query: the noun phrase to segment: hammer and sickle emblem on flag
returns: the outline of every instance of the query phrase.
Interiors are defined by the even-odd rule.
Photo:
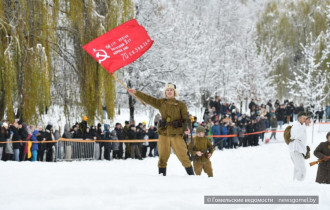
[[[110,56],[108,56],[105,50],[99,50],[93,49],[94,52],[98,52],[96,54],[97,59],[98,58],[102,57],[103,58],[98,60],[98,61],[100,64],[108,58],[110,58]]]

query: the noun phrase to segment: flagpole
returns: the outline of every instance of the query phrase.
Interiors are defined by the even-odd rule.
[[[112,75],[116,80],[117,78],[117,80],[128,92],[129,88],[116,76],[114,75],[116,74],[112,74]],[[139,98],[133,93],[129,93],[131,94],[139,101],[145,106],[147,105]]]

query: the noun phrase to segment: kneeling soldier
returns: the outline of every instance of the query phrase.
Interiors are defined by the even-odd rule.
[[[196,175],[201,175],[202,170],[202,168],[207,175],[208,173],[208,177],[213,177],[213,171],[212,167],[211,162],[209,159],[213,153],[214,149],[210,140],[209,141],[207,137],[205,137],[205,128],[203,127],[197,127],[196,132],[197,136],[193,138],[192,142],[189,143],[188,147],[189,151],[192,150],[192,157],[194,170]]]

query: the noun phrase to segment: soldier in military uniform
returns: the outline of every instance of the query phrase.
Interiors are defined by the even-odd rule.
[[[319,163],[316,180],[316,182],[321,183],[330,184],[330,162],[328,156],[330,156],[330,132],[328,132],[326,136],[327,140],[326,142],[321,142],[316,149],[315,148],[314,155],[318,158],[323,160],[323,161]]]
[[[166,84],[164,92],[164,98],[159,99],[155,98],[137,90],[133,89],[128,90],[129,93],[134,94],[145,102],[149,104],[160,111],[161,115],[161,119],[159,122],[158,130],[159,136],[158,147],[159,159],[158,164],[159,170],[159,174],[163,174],[163,176],[166,176],[166,172],[167,162],[169,158],[171,151],[171,147],[173,148],[174,152],[186,170],[189,175],[194,175],[193,169],[187,153],[187,147],[185,142],[182,137],[184,132],[184,126],[188,117],[187,108],[184,102],[176,100],[175,98],[178,94],[177,93],[176,86],[173,84]]]
[[[211,162],[209,159],[213,153],[214,149],[210,140],[209,141],[207,137],[205,137],[205,128],[203,127],[197,127],[196,132],[197,136],[193,138],[192,142],[190,142],[188,146],[189,150],[192,148],[193,165],[196,175],[201,175],[202,169],[208,176],[209,177],[213,177],[213,172]]]

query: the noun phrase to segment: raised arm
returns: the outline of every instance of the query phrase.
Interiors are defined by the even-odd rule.
[[[132,94],[132,93],[134,94],[148,104],[152,106],[157,109],[159,109],[161,105],[161,103],[160,99],[158,99],[149,95],[146,94],[140,91],[133,89],[129,89],[128,92]]]

